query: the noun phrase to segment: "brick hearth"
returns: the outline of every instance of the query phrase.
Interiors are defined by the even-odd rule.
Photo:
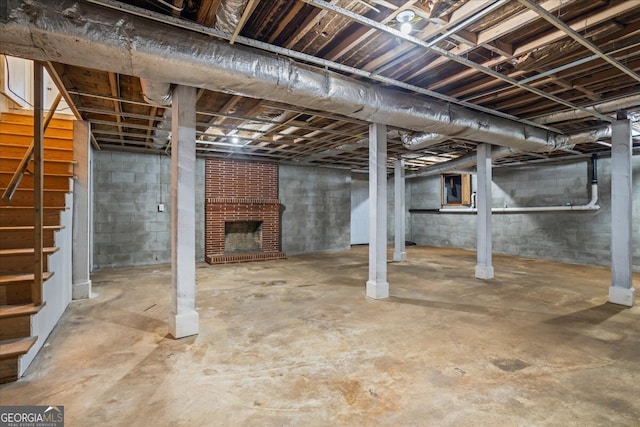
[[[220,159],[207,159],[205,165],[205,261],[211,264],[254,261],[285,258],[285,254],[280,251],[280,201],[278,197],[278,166],[272,163],[243,161]],[[258,221],[262,222],[262,251],[254,253],[225,253],[225,222]]]

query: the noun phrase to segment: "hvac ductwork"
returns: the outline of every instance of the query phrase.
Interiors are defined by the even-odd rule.
[[[606,102],[587,108],[589,110],[603,114],[611,113],[619,110],[623,110],[640,106],[640,95],[633,95],[616,100],[607,102]],[[534,119],[533,121],[540,124],[548,124],[571,120],[576,120],[588,117],[590,116],[587,112],[580,110],[574,110],[570,111],[566,111],[553,113]]]
[[[142,78],[140,80],[142,92],[142,96],[145,101],[146,102],[152,105],[163,107],[170,106],[172,102],[171,83],[159,82]]]
[[[430,166],[420,171],[404,175],[406,179],[411,178],[434,176],[454,170],[462,170],[470,168],[476,165],[477,161],[477,157],[475,153],[472,153],[453,160]],[[491,156],[493,160],[499,159],[516,153],[516,150],[506,147],[496,147],[491,151]]]
[[[240,17],[246,6],[248,0],[223,0],[220,4],[216,12],[216,17],[215,28],[230,35],[234,32],[238,25]]]
[[[436,145],[447,140],[452,138],[450,136],[434,133],[415,133],[411,134],[404,132],[400,134],[400,136],[404,147],[411,150],[416,150],[426,148],[431,146]]]
[[[474,153],[453,160],[430,166],[419,171],[406,175],[406,178],[410,178],[423,177],[437,175],[454,170],[462,170],[470,168],[476,165],[477,157]],[[586,143],[591,143],[596,142],[602,139],[611,137],[611,126],[607,126],[602,128],[587,132],[580,133],[572,135],[566,137],[567,144],[565,148],[571,148],[575,145]],[[517,154],[519,150],[515,150],[507,147],[494,147],[491,154],[493,160],[507,157],[513,154]]]
[[[2,36],[1,53],[45,61],[53,61],[130,75],[160,82],[168,82],[333,112],[373,123],[379,123],[420,132],[428,132],[504,146],[523,151],[540,152],[562,148],[567,142],[565,137],[543,129],[438,101],[422,96],[408,96],[402,92],[362,82],[331,72],[296,63],[289,59],[266,53],[260,50],[231,44],[207,35],[160,25],[139,17],[83,2],[31,0],[22,2],[22,7],[9,11],[7,23],[0,23]]]
[[[170,134],[171,108],[166,108],[171,106],[172,100],[171,83],[159,82],[142,78],[140,81],[143,99],[149,104],[165,108],[163,116],[163,120],[159,122],[152,134],[153,148],[160,149],[166,147],[170,140]]]

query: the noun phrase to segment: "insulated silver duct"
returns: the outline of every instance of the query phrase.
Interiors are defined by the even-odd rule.
[[[141,78],[140,82],[142,90],[142,97],[149,104],[162,107],[170,106],[172,102],[171,85],[170,83],[160,82]]]
[[[162,149],[167,146],[170,140],[171,107],[172,99],[171,84],[142,78],[140,80],[143,99],[149,104],[165,108],[163,116],[164,120],[159,122],[152,133],[153,148]]]
[[[429,132],[514,148],[521,151],[540,152],[562,148],[567,138],[546,130],[417,95],[408,97],[406,93],[358,81],[330,71],[311,67],[256,49],[230,44],[203,34],[160,25],[142,18],[87,3],[64,0],[53,2],[41,0],[24,0],[19,7],[9,11],[7,23],[0,23],[2,36],[1,53],[45,61],[51,61],[131,75],[156,81],[168,82],[332,112],[374,123],[379,123],[420,132]]]
[[[426,148],[438,144],[452,138],[449,136],[436,133],[410,133],[402,132],[400,136],[404,147],[411,150],[416,150]]]
[[[216,18],[215,27],[216,29],[228,34],[233,34],[239,23],[240,18],[247,4],[247,0],[223,0],[216,11]]]
[[[606,127],[602,128],[569,136],[568,143],[573,146],[579,144],[596,142],[602,139],[611,138],[612,132],[611,125]]]
[[[477,157],[475,153],[472,153],[452,160],[434,165],[413,173],[406,174],[404,178],[412,178],[434,176],[454,170],[462,170],[470,168],[476,165],[477,161]],[[493,160],[499,159],[517,153],[517,151],[507,147],[494,147],[491,153],[491,156]]]
[[[456,159],[427,167],[419,171],[406,175],[406,178],[424,177],[436,175],[458,169],[466,169],[475,166],[477,161],[476,154],[474,153]],[[567,145],[563,148],[571,148],[575,145],[585,143],[592,143],[604,138],[611,138],[611,126],[607,126],[602,128],[587,132],[571,135],[567,137]],[[507,157],[513,154],[517,154],[520,150],[516,150],[506,147],[494,147],[491,154],[493,160]]]
[[[640,106],[640,95],[633,95],[612,101],[602,103],[586,108],[602,114],[604,114],[631,108],[636,108]],[[563,121],[580,119],[588,117],[590,116],[587,112],[580,110],[572,110],[553,113],[534,119],[533,121],[540,124],[549,124]]]

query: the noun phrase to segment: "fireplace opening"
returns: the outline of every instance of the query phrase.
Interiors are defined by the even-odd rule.
[[[225,254],[252,253],[262,251],[262,221],[239,221],[235,222],[225,222]]]

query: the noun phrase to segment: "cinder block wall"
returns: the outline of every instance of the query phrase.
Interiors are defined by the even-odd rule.
[[[573,263],[610,266],[611,202],[610,159],[599,159],[598,164],[600,210],[592,213],[554,212],[507,214],[493,214],[493,247],[495,252],[535,258],[550,259]],[[590,198],[590,169],[587,160],[568,164],[539,165],[527,167],[493,169],[493,207],[514,206],[543,206],[587,203]],[[460,214],[434,214],[412,213],[410,217],[410,239],[424,245],[460,247],[475,250],[476,244],[476,216]],[[440,177],[408,179],[409,208],[436,209],[440,207]],[[633,268],[640,271],[640,157],[636,156],[632,159],[633,169]]]
[[[171,174],[171,159],[167,156],[106,151],[95,151],[93,164],[94,216],[93,232],[94,258],[94,268],[130,266],[163,263],[170,262]],[[196,159],[196,258],[199,262],[204,260],[204,159]],[[158,203],[164,203],[165,212],[158,212]]]
[[[350,249],[351,172],[347,170],[284,165],[279,166],[279,197],[284,209],[282,216],[282,251],[289,255],[303,253],[340,251]]]

